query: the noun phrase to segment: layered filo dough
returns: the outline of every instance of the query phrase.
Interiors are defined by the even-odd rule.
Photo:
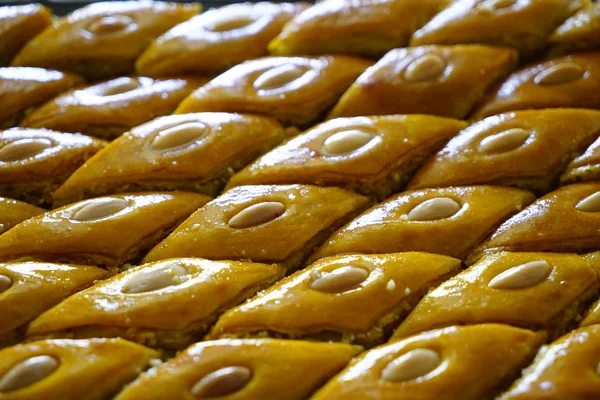
[[[5,6],[0,9],[0,66],[9,65],[12,59],[21,49],[25,44],[51,25],[52,21],[52,15],[49,9],[39,4],[27,4],[19,6]]]
[[[556,29],[549,39],[551,47],[549,52],[556,55],[561,54],[565,54],[571,52],[582,51],[600,48],[600,3],[595,2],[588,4]]]
[[[513,49],[476,45],[459,45],[455,46],[427,46],[393,49],[373,66],[365,71],[344,94],[329,114],[328,118],[347,117],[369,115],[404,114],[428,114],[461,119],[465,118],[488,89],[497,82],[506,77],[516,67],[517,53]]]
[[[334,119],[318,125],[290,140],[258,159],[231,178],[228,183],[228,188],[244,185],[304,183],[326,186],[340,186],[381,201],[400,190],[408,181],[416,169],[423,163],[424,159],[440,148],[461,129],[467,126],[465,122],[452,119],[421,115],[394,115]]]
[[[45,209],[23,202],[8,198],[0,197],[0,235],[22,222],[30,218],[46,212]]]
[[[595,181],[600,180],[600,138],[598,138],[585,152],[571,162],[561,176],[561,183],[565,184],[586,181]]]

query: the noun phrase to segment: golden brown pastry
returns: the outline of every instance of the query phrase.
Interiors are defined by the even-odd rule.
[[[588,3],[584,8],[567,20],[550,36],[549,41],[551,45],[550,54],[563,54],[569,52],[579,51],[600,48],[600,3]]]
[[[600,108],[600,52],[588,52],[570,55],[530,64],[513,73],[487,98],[474,114],[472,118],[479,119],[492,115],[514,110],[569,107],[586,108]]]
[[[51,70],[47,70],[39,68],[19,67],[0,68],[0,105],[0,129],[15,126],[27,115],[31,113],[39,105],[76,86],[84,83],[84,79],[78,75]]]
[[[320,2],[297,16],[286,25],[282,33],[270,43],[269,48],[272,54],[278,55],[337,54],[351,54],[377,58],[394,48],[408,45],[411,34],[423,25],[449,2],[449,0],[356,0],[352,1],[340,0],[326,0]]]
[[[501,251],[534,252],[545,251],[575,253],[585,253],[591,251],[600,250],[600,183],[584,183],[565,186],[558,189],[537,200],[525,209],[502,224],[469,258],[474,261],[483,254]]]
[[[523,371],[523,377],[513,384],[508,391],[497,398],[499,400],[595,400],[600,398],[600,382],[598,378],[598,354],[600,354],[600,325],[575,330],[549,345],[542,347],[533,364]]]
[[[434,17],[423,27],[414,34],[411,40],[411,46],[415,46],[431,44],[441,44],[446,45],[476,43],[496,46],[511,47],[517,49],[524,58],[531,58],[544,48],[547,43],[547,38],[560,24],[577,11],[585,4],[589,4],[589,0],[528,0],[524,1],[512,0],[454,0],[449,6]]]
[[[429,290],[462,270],[460,260],[449,257],[425,253],[406,253],[380,255],[355,255],[334,257],[323,259],[279,282],[243,304],[226,312],[218,321],[208,338],[231,337],[254,337],[266,335],[283,338],[335,341],[360,344],[369,347],[380,344],[387,340],[391,332]]]
[[[52,100],[36,110],[20,123],[23,127],[52,129],[65,132],[78,132],[109,139],[117,137],[131,128],[161,116],[172,113],[183,98],[204,82],[202,78],[190,78],[156,79],[145,77],[122,77],[68,92]]]
[[[234,400],[305,400],[325,382],[345,367],[352,357],[360,352],[360,347],[345,344],[321,343],[287,340],[262,339],[258,340],[222,340],[197,343],[168,362],[142,375],[118,395],[115,400],[213,399]]]
[[[165,192],[116,195],[92,199],[69,205],[26,220],[0,236],[0,260],[31,259],[89,265],[101,265],[111,270],[125,263],[133,260],[164,237],[183,220],[209,200],[208,196],[184,192]]]
[[[363,59],[341,56],[309,57],[269,57],[245,62],[230,69],[194,92],[181,103],[176,112],[180,114],[184,113],[214,111],[255,113],[273,117],[286,125],[308,126],[321,118],[323,114],[337,101],[339,97],[372,62]]]
[[[318,125],[263,156],[231,178],[227,187],[253,184],[294,183],[305,183],[328,186],[335,185],[383,200],[404,186],[425,158],[437,150],[461,129],[465,127],[466,123],[452,119],[421,115],[394,115],[335,119]]]
[[[568,166],[566,170],[561,177],[561,183],[565,184],[583,181],[595,181],[600,180],[600,137],[581,155],[573,160]]]
[[[583,257],[573,254],[533,253],[513,253],[504,252],[483,257],[477,263],[454,277],[448,280],[426,295],[402,323],[394,333],[392,341],[417,333],[452,325],[466,325],[486,323],[500,323],[533,330],[545,330],[551,339],[556,338],[568,331],[575,319],[581,315],[592,296],[596,295],[600,284],[597,275],[600,270],[600,263],[590,263]]]
[[[589,309],[585,315],[585,318],[580,322],[580,326],[582,327],[590,325],[596,325],[600,324],[600,299],[598,299]],[[600,265],[600,252],[594,252],[585,255],[585,258],[595,265]]]
[[[146,190],[185,190],[203,193],[215,196],[220,192],[231,175],[285,139],[288,135],[281,125],[271,118],[258,116],[222,113],[200,113],[167,116],[157,119],[131,130],[114,141],[79,168],[56,192],[56,204],[60,205],[90,197],[112,193]]]
[[[93,339],[89,340],[47,340],[17,345],[0,351],[0,398],[8,400],[110,400],[125,385],[133,380],[140,373],[150,367],[151,361],[158,358],[160,354],[155,351],[121,339]]]
[[[312,256],[312,260],[334,255],[352,253],[362,253],[369,254],[420,251],[451,256],[462,260],[501,223],[533,201],[535,197],[529,192],[523,190],[505,187],[482,186],[427,189],[403,192],[371,208],[329,237],[321,247]]]
[[[257,262],[272,262],[281,263],[289,270],[294,269],[301,265],[315,248],[319,245],[335,230],[353,218],[366,208],[368,200],[363,196],[338,188],[327,188],[305,185],[258,185],[237,187],[226,192],[193,214],[169,236],[149,252],[143,261],[148,262],[178,257],[200,257],[216,260],[251,260]]]
[[[10,341],[17,339],[24,333],[26,324],[70,295],[90,286],[97,280],[107,277],[106,271],[96,267],[89,266],[54,264],[34,262],[23,262],[19,263],[0,263],[0,309],[2,309],[2,317],[0,321],[0,347]]]
[[[30,218],[46,212],[46,210],[23,202],[7,198],[0,197],[0,234],[4,233],[16,225]]]
[[[410,189],[430,187],[488,184],[514,186],[529,190],[539,194],[545,194],[558,184],[559,176],[569,161],[586,148],[600,134],[600,112],[580,109],[548,109],[546,110],[518,111],[489,117],[464,129],[459,135],[450,140],[446,147],[428,160],[423,167],[419,169],[409,185]]]
[[[34,204],[52,204],[54,191],[76,170],[90,157],[107,145],[104,141],[81,135],[62,133],[40,129],[16,128],[0,132],[0,195],[25,201]]]
[[[75,72],[93,80],[127,74],[133,71],[135,60],[153,40],[174,26],[189,19],[201,10],[200,4],[180,4],[156,1],[116,1],[95,3],[81,8],[60,19],[50,28],[29,42],[16,57],[13,61],[13,66],[34,66]]]
[[[261,2],[251,3],[232,4],[210,10],[175,27],[154,41],[136,61],[136,70],[140,75],[157,76],[187,74],[209,74],[221,72],[241,62],[267,55],[267,46],[270,40],[277,36],[285,24],[296,14],[307,8],[308,3],[278,3]]]
[[[458,326],[426,332],[400,341],[390,343],[371,350],[354,359],[346,368],[313,396],[312,400],[454,400],[490,400],[528,363],[544,340],[543,334],[499,324],[485,324],[465,327]]]
[[[9,65],[11,60],[21,49],[25,44],[49,26],[52,22],[52,15],[49,9],[39,4],[25,4],[27,5],[9,7],[9,6],[0,7],[0,66]]]
[[[120,337],[153,347],[180,349],[200,340],[220,314],[273,283],[283,275],[284,269],[276,264],[270,265],[231,261],[212,261],[195,258],[181,258],[147,264],[131,269],[70,297],[35,319],[30,325],[27,333],[28,337],[66,337],[75,338],[98,337]]]
[[[458,45],[456,46],[429,46],[395,49],[388,53],[372,67],[366,70],[344,94],[329,114],[328,118],[347,117],[365,115],[405,114],[414,113],[430,114],[461,119],[468,114],[486,91],[494,84],[505,77],[516,67],[517,57],[515,50],[476,45]]]

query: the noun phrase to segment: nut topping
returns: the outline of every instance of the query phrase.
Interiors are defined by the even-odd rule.
[[[54,372],[59,366],[59,362],[55,358],[45,355],[32,357],[18,364],[6,373],[0,378],[0,393],[5,393],[23,388],[31,385],[45,378]]]
[[[491,135],[481,140],[479,147],[479,151],[486,154],[494,154],[507,152],[521,147],[529,137],[530,133],[526,130],[521,128],[512,128],[496,134]]]
[[[446,62],[444,58],[436,53],[428,53],[415,60],[407,66],[404,72],[404,77],[407,81],[414,82],[419,82],[431,80],[438,78],[442,74],[446,67]]]
[[[177,285],[184,281],[188,273],[187,269],[182,266],[176,264],[174,265],[164,265],[159,268],[155,268],[147,270],[142,270],[130,276],[126,283],[122,286],[122,293],[134,293],[134,294],[154,291]]]
[[[173,127],[164,130],[158,133],[151,142],[152,147],[157,150],[172,150],[185,147],[195,142],[206,133],[207,127],[203,123],[197,122],[189,122]]]
[[[123,30],[129,26],[134,23],[133,19],[128,16],[124,15],[114,15],[112,16],[106,16],[99,19],[91,23],[88,28],[88,31],[98,34],[108,34],[117,32]]]
[[[317,291],[329,293],[341,293],[353,289],[366,280],[369,275],[368,271],[362,268],[351,266],[344,266],[333,271],[324,273],[309,285],[310,288]]]
[[[5,275],[0,275],[0,294],[1,294],[7,290],[12,286],[13,282],[13,280],[9,277]]]
[[[437,198],[430,199],[423,202],[412,209],[407,216],[410,221],[429,221],[447,218],[457,213],[462,207],[453,199],[446,197],[439,197]]]
[[[372,134],[356,129],[338,132],[328,137],[323,143],[323,149],[326,155],[341,155],[353,152],[366,145],[373,138]]]
[[[290,83],[299,78],[307,72],[309,68],[305,66],[300,66],[292,64],[287,64],[272,68],[266,71],[257,78],[256,79],[253,84],[254,88],[258,90],[269,90],[281,87]]]
[[[414,379],[429,373],[439,366],[441,362],[441,358],[437,352],[429,349],[414,349],[398,357],[387,365],[382,372],[381,379],[392,382],[400,382]]]
[[[252,376],[252,372],[249,368],[240,366],[233,366],[220,369],[206,375],[191,388],[191,393],[198,398],[210,398],[219,397],[231,394],[240,390],[249,382]]]
[[[49,148],[53,147],[52,141],[42,138],[28,138],[24,139],[18,139],[7,144],[0,148],[0,162],[9,162],[23,160],[34,156]]]
[[[252,227],[271,221],[282,215],[285,211],[285,205],[279,202],[261,202],[248,207],[244,209],[231,218],[228,223],[229,227],[236,229],[240,229]]]
[[[87,204],[74,213],[71,219],[83,222],[95,221],[101,219],[106,218],[118,213],[127,208],[129,204],[126,200],[119,198],[101,198],[88,201]]]
[[[524,288],[536,285],[545,280],[551,272],[552,268],[547,261],[543,260],[534,261],[513,267],[499,274],[490,281],[488,285],[490,288],[499,289],[517,289]]]
[[[580,79],[584,73],[584,69],[576,63],[570,62],[563,63],[557,64],[546,69],[535,76],[534,81],[536,84],[543,85],[551,85],[567,83]]]
[[[578,211],[587,212],[596,212],[600,211],[600,190],[586,197],[578,202],[575,207]]]

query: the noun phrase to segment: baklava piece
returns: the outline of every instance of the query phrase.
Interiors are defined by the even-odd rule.
[[[326,0],[320,2],[297,16],[287,24],[281,34],[269,44],[269,49],[272,54],[280,55],[335,54],[350,54],[378,58],[393,48],[407,46],[411,35],[447,4],[450,0],[356,0],[352,1],[340,0]]]
[[[78,73],[92,80],[132,73],[136,59],[153,40],[174,26],[187,20],[199,12],[202,7],[198,4],[182,4],[154,1],[110,1],[87,5],[60,19],[51,27],[26,44],[13,61],[13,66],[32,66],[57,69]]]
[[[244,61],[268,55],[267,44],[279,34],[283,27],[294,15],[307,8],[307,3],[277,3],[261,2],[256,4],[250,3],[232,4],[210,10],[175,27],[154,41],[136,61],[136,70],[140,75],[155,76],[190,74],[212,74],[221,72]]]
[[[9,65],[14,56],[19,52],[24,45],[52,24],[52,15],[49,9],[39,4],[28,4],[26,5],[9,7],[9,6],[0,7],[0,66]]]
[[[264,400],[306,400],[312,393],[346,366],[351,359],[361,351],[360,347],[345,344],[327,343],[315,343],[302,341],[262,339],[260,340],[220,340],[197,343],[164,364],[143,374],[117,396],[115,400],[213,399]]]
[[[155,118],[172,113],[186,96],[203,83],[204,79],[188,78],[156,79],[145,77],[122,77],[67,92],[59,96],[40,107],[21,122],[23,127],[52,129],[65,132],[79,132],[107,139],[114,139],[131,128],[149,121]]]
[[[330,381],[310,399],[317,400],[404,400],[427,399],[462,400],[489,400],[506,386],[533,357],[544,340],[543,334],[499,324],[484,324],[484,325],[452,327],[423,333],[400,341],[390,343],[368,351],[352,361],[343,371]]]
[[[152,361],[158,359],[160,354],[155,351],[121,339],[93,339],[89,340],[46,340],[17,345],[0,351],[0,398],[8,400],[109,400],[128,383],[132,381],[142,372],[150,367]]]
[[[67,297],[76,292],[90,286],[97,280],[105,278],[108,273],[104,270],[96,267],[88,266],[53,264],[34,262],[24,262],[20,263],[0,263],[0,309],[2,309],[2,317],[0,321],[0,347],[7,343],[20,339],[25,333],[26,324]]]
[[[570,55],[530,64],[515,72],[511,75],[495,90],[483,100],[482,104],[474,114],[472,118],[479,119],[492,115],[516,110],[570,107],[583,108],[600,108],[600,52],[589,52]]]
[[[230,261],[210,261],[201,259],[183,258],[162,261],[133,268],[72,296],[40,316],[30,324],[27,335],[34,338],[47,337],[57,338],[120,337],[153,347],[180,349],[200,340],[221,313],[245,300],[274,282],[283,275],[283,268],[276,264],[272,265]]]
[[[367,195],[381,201],[401,189],[408,181],[416,169],[422,164],[424,159],[439,149],[467,123],[461,121],[431,116],[417,115],[393,115],[334,119],[318,125],[263,156],[240,172],[233,176],[229,182],[227,187],[255,184],[274,184],[305,183],[326,186],[338,186]]]
[[[62,183],[90,157],[105,146],[107,142],[82,135],[63,133],[39,129],[17,128],[5,131],[0,131],[0,195],[40,205],[51,205],[53,201],[53,193]]]
[[[148,262],[178,257],[199,257],[216,260],[250,260],[256,262],[282,263],[288,271],[299,267],[313,251],[318,246],[334,231],[353,218],[367,207],[368,199],[362,196],[339,188],[327,188],[305,185],[292,185],[282,186],[258,185],[237,187],[226,192],[193,214],[169,236],[148,253],[143,261]]]
[[[172,192],[168,193],[147,193],[118,195],[96,198],[69,205],[26,220],[0,236],[0,261],[28,259],[88,265],[101,265],[112,270],[127,262],[132,261],[167,235],[183,220],[211,199],[207,196],[183,192]]]
[[[582,327],[590,325],[600,325],[600,299],[598,299],[589,309],[580,323],[581,328]],[[594,252],[585,255],[586,259],[595,266],[600,265],[600,252]]]
[[[0,129],[16,126],[26,116],[32,113],[36,107],[76,86],[83,84],[85,80],[78,75],[40,68],[18,67],[5,67],[0,69],[0,105]]]
[[[216,196],[223,188],[231,175],[287,138],[287,132],[274,119],[259,116],[219,113],[199,113],[163,117],[133,129],[111,143],[74,173],[56,192],[57,206],[91,197],[113,193],[152,190],[186,190]]]
[[[286,125],[295,125],[301,127],[307,127],[321,118],[355,80],[372,62],[362,59],[343,56],[325,56],[312,58],[304,57],[269,57],[245,62],[230,69],[194,92],[183,101],[176,112],[180,114],[185,113],[213,111],[257,113],[273,117]]]
[[[428,46],[394,49],[388,53],[372,67],[367,69],[345,93],[330,113],[329,118],[369,115],[404,114],[429,114],[462,119],[471,111],[478,101],[490,87],[507,76],[517,65],[517,52],[511,49],[472,45],[458,45],[456,46]]]
[[[46,212],[46,210],[29,204],[12,199],[0,197],[0,235],[13,227],[28,219]]]
[[[600,183],[582,183],[562,187],[537,200],[524,210],[503,223],[493,235],[476,250],[469,258],[473,262],[483,254],[502,251],[537,252],[586,253],[592,251],[600,250]]]
[[[452,187],[402,192],[371,208],[331,236],[312,257],[313,260],[334,255],[352,253],[374,254],[419,251],[445,255],[463,259],[505,220],[521,210],[535,199],[531,193],[523,190],[505,187],[480,186]]]
[[[568,162],[583,151],[600,133],[600,112],[580,109],[549,109],[545,110],[522,111],[489,117],[468,127],[450,141],[444,149],[428,160],[415,176],[409,185],[410,190],[428,187],[459,186],[485,184],[512,186],[530,190],[540,195],[547,193],[558,184],[560,174],[566,167]]]
[[[503,253],[483,257],[479,262],[445,282],[425,296],[394,333],[392,339],[398,339],[421,332],[453,325],[466,325],[486,323],[500,323],[547,333],[550,339],[557,338],[571,328],[583,312],[600,287],[595,267],[584,258],[574,254],[528,253]]]
[[[332,257],[321,260],[281,281],[247,302],[225,313],[218,321],[208,338],[270,336],[297,339],[339,341],[371,347],[382,343],[388,339],[392,331],[428,291],[462,270],[460,260],[445,256],[412,252],[383,255],[355,255]]]
[[[539,53],[546,46],[549,35],[563,22],[581,8],[582,4],[587,4],[588,0],[530,0],[526,1],[510,0],[454,0],[449,6],[438,14],[414,34],[411,40],[411,46],[434,44],[450,45],[475,43],[514,48],[525,58],[531,58]]]
[[[513,384],[508,391],[497,398],[499,400],[594,400],[600,398],[600,380],[597,376],[600,372],[600,326],[591,326],[573,331],[549,345],[542,347],[533,364],[524,370],[523,377]]]
[[[568,183],[572,183],[582,181],[596,181],[600,180],[600,137],[581,155],[573,160],[568,166],[566,170],[561,177],[561,183],[565,184]]]
[[[567,20],[550,36],[549,41],[551,45],[550,54],[564,54],[569,52],[582,51],[600,48],[600,3],[590,3],[580,11]]]

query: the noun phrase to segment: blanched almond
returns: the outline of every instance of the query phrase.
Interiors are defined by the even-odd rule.
[[[53,147],[52,141],[42,138],[29,138],[27,139],[21,139],[13,141],[0,148],[0,161],[4,162],[8,162],[27,159],[36,155],[49,148]]]
[[[545,280],[551,272],[552,268],[548,262],[544,260],[540,260],[538,261],[534,261],[513,267],[499,274],[490,281],[488,286],[495,289],[518,289],[533,286],[538,284]]]
[[[240,366],[233,366],[220,369],[206,375],[191,388],[191,393],[198,398],[210,398],[219,397],[231,394],[240,390],[249,382],[252,377],[252,373],[249,368]]]
[[[129,26],[134,23],[133,19],[128,16],[124,15],[112,15],[103,17],[91,23],[88,27],[88,31],[98,34],[107,34],[112,33],[123,30]]]
[[[249,25],[253,23],[254,19],[247,17],[238,16],[238,17],[227,20],[219,21],[209,28],[210,31],[215,32],[224,32],[233,30],[241,28]]]
[[[407,81],[414,82],[418,82],[432,80],[440,76],[445,69],[447,64],[444,58],[438,54],[434,53],[428,53],[415,60],[407,66],[404,73],[404,77]]]
[[[84,222],[93,221],[111,216],[127,208],[129,204],[126,200],[119,198],[101,198],[88,201],[85,206],[81,207],[78,211],[77,210],[71,218],[75,220]]]
[[[323,274],[317,279],[312,282],[309,287],[314,290],[329,293],[339,293],[351,290],[367,279],[369,272],[362,268],[351,266],[345,266]]]
[[[151,146],[157,150],[171,150],[185,147],[195,142],[206,133],[207,129],[205,124],[198,122],[190,122],[163,130],[156,135],[152,141]]]
[[[447,218],[457,213],[462,207],[453,199],[445,197],[439,197],[427,200],[418,205],[411,210],[408,215],[408,219],[412,221],[429,221]]]
[[[354,129],[355,130],[350,130],[338,132],[328,137],[323,143],[323,149],[326,155],[340,155],[353,152],[367,144],[373,137],[373,135],[362,130]]]
[[[489,11],[493,11],[498,10],[503,8],[507,8],[513,6],[516,2],[516,0],[485,0],[478,5],[478,8],[484,10]]]
[[[530,134],[527,130],[519,128],[512,128],[496,134],[491,135],[481,140],[479,147],[479,151],[486,154],[494,154],[501,153],[513,150],[523,145],[530,135]]]
[[[437,352],[429,349],[414,349],[400,356],[388,364],[382,372],[381,379],[392,382],[400,382],[414,379],[418,377],[426,375],[438,367],[441,362],[441,358]]]
[[[285,205],[279,202],[261,202],[248,207],[238,213],[229,220],[228,224],[231,228],[240,229],[256,226],[270,221],[282,215],[285,211]]]
[[[140,88],[141,84],[138,80],[133,78],[124,77],[105,83],[104,85],[105,87],[101,94],[104,96],[111,96],[120,94],[128,92]]]
[[[569,62],[557,64],[552,66],[537,74],[533,81],[537,84],[544,85],[551,85],[567,83],[580,79],[584,73],[584,69],[576,63]]]
[[[20,363],[15,366],[0,378],[0,393],[5,393],[23,388],[31,385],[45,378],[54,372],[59,366],[59,362],[55,358],[45,355],[32,357]]]
[[[299,78],[306,73],[310,69],[306,66],[300,66],[292,64],[288,64],[272,68],[261,74],[253,83],[254,88],[258,90],[267,90],[281,87]]]
[[[13,282],[11,278],[5,275],[0,275],[0,294],[1,294],[7,290],[12,286]]]
[[[600,211],[600,191],[592,194],[579,201],[575,206],[578,211],[589,212],[596,212]]]
[[[180,265],[175,264],[173,265],[164,265],[159,268],[155,268],[139,271],[132,275],[131,275],[122,288],[122,293],[133,293],[135,294],[159,290],[171,286],[177,285],[183,282],[188,274],[188,272],[186,268]]]

